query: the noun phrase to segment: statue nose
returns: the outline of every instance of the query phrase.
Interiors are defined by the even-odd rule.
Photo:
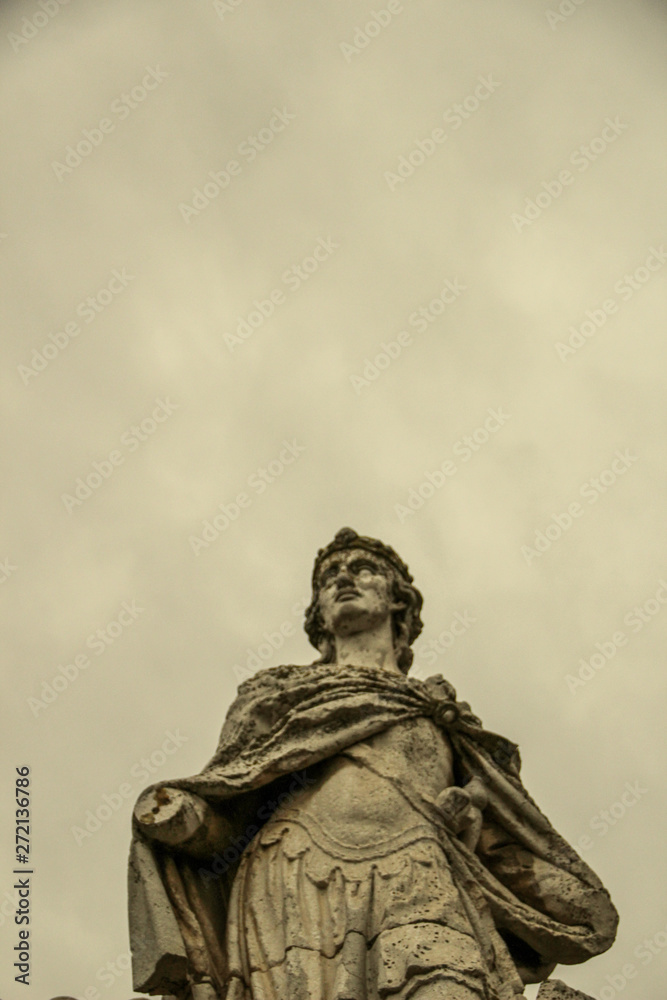
[[[335,583],[336,594],[346,590],[355,590],[355,580],[354,582],[353,574],[346,570],[341,570],[336,578]]]

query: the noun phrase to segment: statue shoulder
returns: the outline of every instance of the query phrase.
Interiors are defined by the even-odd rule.
[[[288,664],[259,670],[239,685],[236,697],[229,706],[220,738],[219,751],[222,744],[246,745],[257,737],[263,738],[287,712],[301,701],[300,691],[313,680],[313,665],[304,666]]]
[[[270,693],[291,688],[301,684],[305,681],[311,681],[319,676],[330,672],[330,665],[316,662],[304,665],[294,664],[285,664],[261,669],[245,680],[239,685],[237,697],[246,698],[258,695],[263,696]]]
[[[428,690],[431,695],[439,699],[456,701],[456,690],[453,685],[440,674],[428,676],[421,682]]]

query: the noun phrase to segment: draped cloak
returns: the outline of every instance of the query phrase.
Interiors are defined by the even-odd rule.
[[[182,789],[198,795],[225,818],[229,835],[210,858],[194,858],[144,837],[135,820],[129,866],[129,908],[134,990],[186,1000],[224,999],[228,977],[225,930],[230,892],[244,847],[253,841],[279,802],[314,779],[317,764],[344,752],[357,753],[363,765],[363,741],[405,720],[427,716],[446,731],[453,751],[455,783],[463,786],[471,777],[481,778],[488,796],[479,841],[473,853],[449,828],[434,801],[404,786],[400,792],[435,830],[486,966],[488,1000],[512,1000],[517,990],[517,966],[525,982],[543,981],[558,963],[575,965],[610,948],[615,937],[618,915],[598,877],[557,832],[526,792],[519,777],[520,759],[515,743],[486,730],[440,674],[425,681],[374,668],[315,663],[309,666],[281,666],[262,670],[241,685],[224,723],[216,753],[200,774],[151,786],[155,789]]]

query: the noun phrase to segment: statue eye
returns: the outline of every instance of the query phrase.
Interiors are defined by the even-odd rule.
[[[364,576],[365,578],[376,573],[378,568],[372,563],[363,562],[365,563],[356,563],[349,568],[358,576]]]

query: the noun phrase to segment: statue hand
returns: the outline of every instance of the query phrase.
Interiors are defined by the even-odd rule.
[[[475,777],[463,788],[456,786],[452,786],[446,789],[437,796],[436,803],[448,827],[452,833],[457,834],[470,850],[474,851],[478,842],[482,824],[482,811],[488,802],[488,798],[482,782],[479,778]]]
[[[134,809],[134,816],[143,834],[168,846],[198,857],[204,857],[213,852],[224,837],[229,825],[223,817],[214,812],[205,800],[190,792],[172,788],[159,788],[149,790],[140,797]]]

